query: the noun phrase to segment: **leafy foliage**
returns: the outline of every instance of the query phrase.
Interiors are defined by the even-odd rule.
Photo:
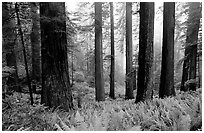
[[[33,107],[27,104],[29,100],[27,95],[20,96],[17,94],[8,98],[6,102],[10,104],[10,108],[3,110],[3,124],[3,130],[47,130],[70,131],[116,131],[120,130],[137,131],[135,130],[142,131],[187,131],[191,129],[195,124],[199,118],[202,118],[202,111],[201,92],[181,92],[175,97],[171,97],[163,99],[153,98],[155,99],[135,104],[134,100],[124,101],[119,99],[116,101],[111,101],[107,100],[104,102],[99,102],[99,103],[87,101],[82,104],[82,108],[75,111],[68,112],[58,109],[48,109],[41,105],[37,104]],[[37,100],[40,97],[36,96]]]

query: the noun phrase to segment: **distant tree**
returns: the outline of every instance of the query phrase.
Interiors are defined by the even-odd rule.
[[[114,78],[115,74],[115,58],[114,60],[115,56],[114,41],[114,25],[113,10],[113,2],[110,2],[110,13],[111,29],[111,65],[110,80],[110,97],[114,99],[115,97],[114,86],[115,88],[115,76]]]
[[[70,85],[69,72],[68,66],[67,47],[66,25],[65,12],[65,3],[63,2],[44,2],[40,3],[40,11],[41,39],[41,43],[42,49],[41,47],[42,59],[42,88],[41,103],[45,103],[45,105],[52,107],[56,107],[60,106],[62,108],[67,111],[73,108],[73,104],[72,93]]]
[[[141,2],[140,5],[140,18],[139,43],[139,47],[138,66],[139,64],[138,73],[137,90],[136,103],[144,100],[149,99],[152,97],[152,87],[153,79],[152,81],[153,75],[153,47],[154,27],[154,3],[152,2]]]
[[[32,80],[40,81],[41,70],[40,65],[41,64],[40,61],[40,26],[38,10],[38,3],[32,2],[28,3],[30,4],[31,10],[32,26],[32,30],[30,36],[31,43],[32,49]]]
[[[186,82],[189,80],[196,80],[196,70],[197,60],[196,62],[197,54],[198,36],[199,29],[200,25],[201,11],[201,4],[198,2],[190,2],[188,3],[189,9],[187,24],[186,42],[185,49],[185,59],[183,65],[183,71],[181,85],[181,90],[183,91],[192,90],[196,90],[196,86],[195,82],[189,83],[189,86],[185,86]]]
[[[102,3],[100,2],[95,2],[95,79],[96,95],[96,101],[104,101],[105,99],[104,80],[103,77],[103,66],[102,49]]]
[[[161,73],[160,82],[159,97],[163,98],[166,96],[168,96],[175,95],[174,84],[174,38],[175,20],[175,3],[173,2],[165,2],[164,4],[163,23],[163,39],[162,56],[162,60]]]
[[[189,5],[189,16],[188,21],[187,36],[186,41],[187,45],[189,42],[190,46],[190,64],[190,68],[189,79],[192,80],[196,80],[196,76],[197,56],[198,36],[198,35],[200,24],[200,20],[202,16],[201,11],[201,3],[199,2],[190,2]],[[189,90],[191,90],[195,91],[196,89],[196,83],[194,82],[189,84]]]
[[[5,49],[6,50],[2,52],[5,52],[6,61],[6,65],[15,69],[15,72],[10,75],[7,82],[8,88],[10,90],[21,91],[21,89],[18,83],[18,78],[17,66],[16,57],[16,53],[15,49],[17,36],[15,35],[17,34],[15,30],[16,30],[15,25],[15,20],[12,16],[12,12],[10,11],[14,10],[10,8],[13,6],[8,6],[12,4],[11,3],[3,2],[2,5],[2,43],[3,49]]]
[[[133,91],[133,71],[134,73],[132,66],[132,3],[130,2],[126,2],[126,86],[125,99],[132,99],[134,98]]]

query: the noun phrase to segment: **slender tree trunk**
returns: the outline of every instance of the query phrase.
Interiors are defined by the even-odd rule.
[[[26,56],[25,43],[24,42],[23,33],[21,28],[21,24],[19,16],[19,9],[17,1],[15,4],[15,10],[17,18],[18,30],[19,31],[22,43],[23,49],[24,60],[25,64],[26,74],[28,85],[30,96],[31,100],[30,98],[31,102],[31,105],[33,105],[33,101],[34,103],[33,98],[31,83],[29,74],[27,61]]]
[[[136,103],[142,101],[153,98],[152,97],[152,93],[153,77],[153,47],[154,27],[154,3],[152,2],[141,2],[140,5],[140,22],[139,41],[139,52],[138,63],[139,67],[138,72],[137,93],[136,99]]]
[[[71,86],[73,86],[74,78],[74,71],[73,73],[74,69],[74,62],[73,55],[74,57],[73,52],[72,50],[71,53],[71,68],[72,72],[71,70],[71,75],[72,81],[71,79],[72,83]]]
[[[110,92],[109,96],[114,99],[115,99],[115,94],[114,90],[115,84],[115,58],[114,60],[115,56],[114,41],[114,25],[113,10],[113,2],[110,2],[110,13],[111,29],[111,65],[110,80]]]
[[[197,56],[197,49],[198,35],[200,24],[200,19],[202,15],[201,14],[201,6],[200,2],[190,2],[189,5],[189,14],[188,23],[187,34],[186,43],[189,44],[190,44],[190,55],[189,60],[190,64],[189,68],[190,67],[189,79],[193,79],[196,80],[196,74]],[[190,83],[189,86],[189,90],[191,90],[195,91],[196,89],[196,83]]]
[[[95,79],[96,95],[96,101],[104,101],[105,99],[104,80],[103,75],[103,66],[102,49],[102,3],[100,2],[95,2]]]
[[[163,39],[162,56],[162,60],[161,75],[160,82],[159,97],[161,98],[165,98],[163,97],[168,96],[175,95],[174,84],[174,38],[175,20],[175,3],[173,2],[164,2],[163,28]]]
[[[186,91],[189,89],[185,86],[185,82],[188,80],[189,74],[189,51],[190,53],[189,49],[190,51],[189,47],[186,47],[185,50],[184,54],[185,58],[183,65],[182,75],[181,88],[180,90],[182,91]]]
[[[132,3],[130,2],[126,2],[126,86],[125,99],[132,99],[134,98],[133,91],[133,77],[134,73],[133,75],[132,60]]]
[[[41,47],[42,53],[42,88],[41,103],[45,103],[46,106],[53,107],[60,107],[67,111],[68,111],[73,108],[73,102],[71,89],[70,84],[68,64],[67,49],[66,29],[65,10],[65,3],[63,2],[44,2],[40,3],[40,13],[41,21],[40,19],[41,29],[41,37],[42,41],[41,43],[42,49]],[[57,22],[56,19],[60,19]]]

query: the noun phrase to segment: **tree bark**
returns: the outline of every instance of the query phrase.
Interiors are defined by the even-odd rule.
[[[33,97],[31,83],[29,74],[27,61],[26,54],[25,46],[23,32],[22,33],[21,23],[19,15],[19,9],[18,5],[19,6],[17,2],[15,4],[15,9],[17,20],[18,30],[20,34],[22,44],[23,48],[23,53],[25,65],[26,74],[27,80],[29,91],[31,103],[32,106],[34,102],[33,100]]]
[[[153,73],[153,47],[154,27],[154,3],[152,2],[141,2],[140,5],[140,22],[139,41],[139,47],[138,66],[139,64],[138,73],[137,90],[136,103],[142,101],[153,98],[152,97]]]
[[[32,25],[32,31],[30,35],[32,50],[32,79],[37,81],[39,82],[40,80],[41,72],[40,63],[41,65],[40,58],[40,28],[39,19],[38,8],[37,3],[33,2],[30,3],[31,9]]]
[[[102,49],[102,3],[100,2],[95,2],[95,79],[96,95],[96,101],[104,101],[105,99],[104,80],[103,75],[103,66]]]
[[[175,95],[174,84],[174,38],[175,20],[175,3],[173,2],[164,2],[164,6],[163,25],[163,39],[162,56],[162,60],[161,73],[160,82],[159,97],[161,98],[165,98],[163,97],[168,96]]]
[[[125,99],[132,99],[134,98],[133,91],[133,74],[134,76],[133,71],[134,73],[132,66],[132,3],[130,2],[126,2],[126,86]]]
[[[114,41],[114,25],[113,10],[113,2],[110,2],[110,13],[111,29],[111,65],[110,80],[110,92],[109,96],[114,99],[115,99],[115,94],[114,90],[115,84],[115,76],[114,78],[115,74],[115,58],[114,60],[115,56]]]
[[[40,13],[41,21],[40,19],[41,29],[41,40],[42,40],[41,44],[42,48],[41,47],[42,59],[42,86],[41,103],[45,103],[46,106],[53,107],[60,107],[65,110],[68,111],[73,108],[73,102],[71,89],[70,84],[68,64],[67,49],[66,27],[65,10],[65,3],[63,2],[44,2],[40,3]]]

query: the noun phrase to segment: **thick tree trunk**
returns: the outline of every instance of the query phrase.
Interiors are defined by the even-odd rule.
[[[189,5],[189,16],[188,21],[187,34],[186,43],[189,44],[190,44],[190,55],[189,59],[190,65],[189,79],[193,79],[196,80],[196,74],[197,56],[197,47],[198,35],[200,23],[200,19],[202,15],[201,14],[201,4],[198,2],[190,2]],[[191,90],[195,91],[196,89],[196,83],[190,83],[189,86],[189,90]]]
[[[39,18],[39,14],[37,13],[38,11],[37,3],[32,2],[30,3],[31,9],[32,25],[32,31],[30,35],[31,42],[32,48],[32,80],[35,80],[39,82],[40,80],[41,73],[40,62],[41,64],[40,59],[40,31]]]
[[[138,72],[137,93],[136,99],[136,103],[147,99],[151,99],[152,95],[153,75],[153,46],[154,26],[154,3],[152,2],[141,2],[140,5],[140,22],[139,41],[139,52],[138,63],[139,67]]]
[[[42,43],[41,41],[42,47],[41,51],[42,55],[42,91],[41,102],[50,107],[60,107],[67,111],[73,108],[73,102],[71,89],[70,84],[68,64],[67,49],[66,31],[65,10],[65,3],[61,2],[50,2],[46,3],[42,2],[44,3],[40,3],[40,14],[41,18],[40,22],[41,26],[41,37]]]
[[[96,101],[104,101],[105,99],[104,80],[103,77],[103,65],[102,48],[102,3],[100,2],[95,2],[95,79],[96,95]]]
[[[134,73],[132,66],[132,3],[130,2],[126,2],[126,86],[125,99],[132,99],[134,98],[133,91],[133,74],[134,76],[133,71]]]
[[[114,99],[115,99],[115,94],[114,90],[115,84],[115,76],[114,78],[115,74],[115,58],[114,60],[115,56],[114,41],[114,25],[113,10],[113,2],[110,2],[110,13],[111,29],[111,65],[110,80],[110,92],[109,96]]]
[[[175,95],[174,84],[174,38],[175,20],[175,3],[173,2],[166,2],[164,3],[163,28],[163,39],[162,56],[162,60],[161,75],[160,82],[159,97],[161,98],[165,98],[163,97],[168,96]]]

